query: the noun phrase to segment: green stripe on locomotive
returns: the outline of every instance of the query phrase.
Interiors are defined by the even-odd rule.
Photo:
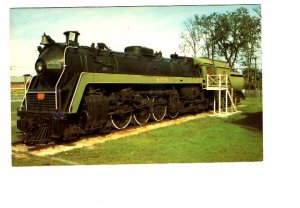
[[[207,58],[195,58],[194,63],[195,65],[199,64],[201,67],[201,73],[199,77],[181,77],[159,76],[136,75],[128,74],[122,74],[100,73],[95,73],[83,72],[79,79],[74,93],[72,99],[69,109],[69,113],[75,113],[77,112],[85,89],[88,84],[146,84],[202,84],[203,88],[205,88],[207,73],[212,74],[227,74],[229,78],[231,85],[235,91],[240,91],[244,85],[244,81],[243,76],[236,72],[231,72],[228,63],[221,61],[212,60]]]
[[[85,89],[88,84],[145,84],[199,84],[204,82],[204,79],[200,77],[178,77],[156,76],[135,75],[125,74],[120,74],[100,73],[96,73],[82,72],[77,84],[69,109],[69,113],[76,113],[78,109]]]

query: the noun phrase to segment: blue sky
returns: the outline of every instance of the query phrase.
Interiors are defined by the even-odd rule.
[[[133,45],[140,45],[152,48],[156,51],[162,51],[163,56],[167,57],[174,52],[181,53],[178,47],[181,42],[180,33],[184,31],[184,21],[192,17],[196,14],[202,15],[217,12],[221,13],[235,10],[242,6],[248,8],[251,13],[253,8],[261,7],[258,5],[225,5],[223,6],[165,6],[143,7],[92,7],[78,8],[74,7],[70,8],[15,8],[10,9],[10,43],[11,53],[10,64],[13,68],[12,75],[21,75],[24,73],[31,73],[36,59],[38,55],[36,48],[40,43],[41,37],[44,32],[57,42],[64,42],[65,40],[63,33],[68,30],[76,30],[80,32],[79,41],[81,45],[91,45],[92,42],[105,42],[112,50],[119,51],[123,51],[126,46]],[[19,49],[20,44],[27,51],[25,56],[24,51]]]

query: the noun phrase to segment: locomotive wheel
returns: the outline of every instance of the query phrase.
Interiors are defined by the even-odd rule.
[[[179,113],[180,103],[179,99],[179,95],[177,93],[175,94],[170,96],[170,101],[169,101],[172,105],[168,107],[168,116],[173,119],[177,117]]]
[[[152,101],[153,103],[153,112],[151,114],[152,118],[156,121],[160,121],[163,120],[166,114],[167,110],[167,106],[165,105],[160,105],[162,104],[155,105],[155,103],[156,99],[154,97]]]
[[[174,119],[178,116],[179,112],[178,111],[176,112],[169,112],[168,115],[170,118]]]
[[[143,108],[145,109],[138,110],[138,111],[134,113],[133,117],[136,124],[137,123],[139,125],[143,125],[148,122],[149,119],[151,114],[149,108]],[[147,95],[144,95],[144,102],[149,102],[150,99],[149,98]]]
[[[117,129],[122,129],[126,128],[129,124],[131,120],[132,117],[132,113],[130,111],[129,113],[121,114],[117,114],[111,115],[111,122],[114,128]]]

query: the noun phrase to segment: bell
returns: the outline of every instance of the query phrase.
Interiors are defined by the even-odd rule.
[[[49,45],[50,44],[48,40],[48,36],[46,36],[45,32],[44,35],[42,37],[41,43],[39,44],[44,45]]]

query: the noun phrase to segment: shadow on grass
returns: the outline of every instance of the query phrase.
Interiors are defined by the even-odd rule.
[[[234,120],[232,120],[231,123],[237,124],[243,126],[247,128],[254,129],[260,132],[264,131],[263,130],[263,115],[262,111],[260,112],[248,113],[244,113],[240,114],[245,118]]]

